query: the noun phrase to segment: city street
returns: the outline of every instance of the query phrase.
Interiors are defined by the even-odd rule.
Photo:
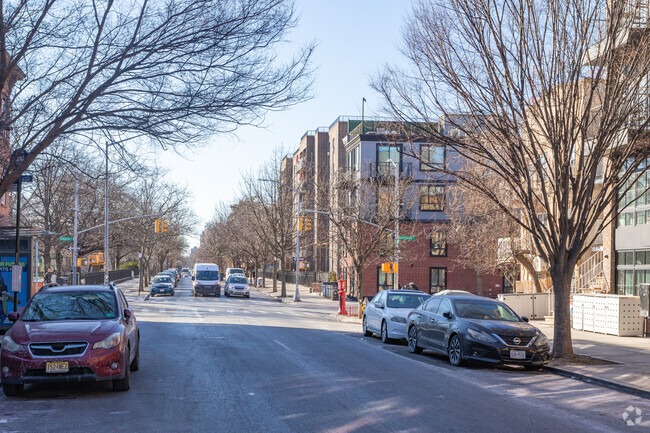
[[[182,279],[174,297],[136,298],[127,294],[141,328],[141,370],[132,374],[130,392],[111,392],[109,384],[28,385],[22,397],[9,399],[0,395],[0,432],[66,432],[70,431],[195,432],[432,432],[497,432],[578,432],[647,431],[650,424],[650,401],[543,372],[527,372],[517,368],[453,368],[446,359],[429,354],[410,355],[404,344],[384,345],[376,338],[362,338],[358,324],[337,322],[323,303],[280,303],[253,289],[250,298],[192,298],[190,278]],[[640,409],[644,415],[640,426],[627,426],[621,417],[629,406]]]

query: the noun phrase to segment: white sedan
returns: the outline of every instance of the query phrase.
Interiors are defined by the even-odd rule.
[[[408,314],[429,298],[429,294],[416,290],[385,290],[378,293],[367,305],[364,311],[363,320],[363,332],[364,336],[371,336],[375,333],[380,334],[382,342],[387,343],[394,339],[406,339],[406,321]]]
[[[225,286],[225,296],[232,296],[234,295],[249,298],[250,296],[248,281],[244,276],[235,275],[231,275],[226,281]]]

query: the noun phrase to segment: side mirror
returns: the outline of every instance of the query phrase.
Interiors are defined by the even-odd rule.
[[[385,308],[384,307],[382,303],[378,302],[374,304],[375,307],[381,309]]]
[[[15,322],[19,319],[20,315],[18,312],[12,312],[8,314],[8,318],[11,322]]]
[[[446,319],[451,319],[452,315],[451,312],[447,311],[445,312],[443,312],[443,317],[448,318]]]
[[[132,315],[132,313],[131,309],[127,308],[125,309],[124,310],[124,316],[126,320],[130,319]]]
[[[521,316],[521,319],[525,322],[529,322],[529,318],[526,316]]]
[[[195,280],[195,276],[192,276],[191,279],[193,282]]]

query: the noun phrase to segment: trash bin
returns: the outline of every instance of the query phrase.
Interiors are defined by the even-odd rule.
[[[257,287],[262,287],[263,282],[263,278],[259,277],[258,279],[257,277]]]
[[[58,277],[57,279],[57,283],[60,285],[65,286],[69,284],[69,277]]]

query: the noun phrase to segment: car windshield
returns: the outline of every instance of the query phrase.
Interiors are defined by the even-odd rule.
[[[387,301],[387,307],[392,308],[408,308],[412,309],[416,308],[424,302],[429,296],[425,294],[420,295],[418,294],[389,294]]]
[[[219,275],[218,271],[217,271],[198,270],[200,271],[196,271],[196,277],[194,277],[198,280],[217,280],[219,279]]]
[[[168,276],[155,276],[153,282],[156,283],[171,283],[171,278]]]
[[[248,283],[245,277],[235,276],[233,276],[229,278],[229,282],[235,284],[246,284]]]
[[[244,274],[244,270],[242,269],[231,269],[230,272],[230,274]]]
[[[37,293],[33,298],[27,307],[22,317],[23,321],[80,320],[90,320],[113,319],[117,317],[117,311],[115,295],[111,292],[107,291],[70,291],[72,292]]]
[[[456,300],[454,303],[458,317],[471,319],[509,321],[516,322],[520,320],[513,311],[505,305],[494,302],[487,301],[467,300]]]

